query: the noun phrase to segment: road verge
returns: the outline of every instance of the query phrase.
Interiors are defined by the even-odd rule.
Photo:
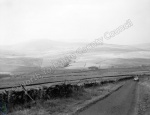
[[[119,84],[115,86],[110,90],[108,90],[110,91],[102,95],[95,97],[90,100],[85,101],[85,102],[80,105],[71,113],[67,114],[68,115],[76,115],[90,106],[94,104],[98,101],[102,100],[110,95],[121,88],[124,84],[125,83],[120,83],[122,84]]]

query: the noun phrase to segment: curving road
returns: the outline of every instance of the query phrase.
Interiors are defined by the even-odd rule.
[[[78,114],[81,115],[134,115],[135,104],[136,100],[136,89],[137,83],[133,81],[128,81],[124,86],[117,91],[112,94],[108,97],[103,100],[102,100],[91,106],[85,110]]]

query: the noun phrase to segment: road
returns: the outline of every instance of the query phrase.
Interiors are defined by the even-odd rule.
[[[134,81],[128,81],[124,86],[117,91],[112,94],[108,97],[103,100],[102,100],[91,106],[85,110],[78,114],[81,115],[134,115],[134,111],[136,103],[135,104],[136,100],[136,91],[137,83]]]

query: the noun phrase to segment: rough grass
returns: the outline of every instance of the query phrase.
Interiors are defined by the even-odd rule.
[[[140,84],[139,87],[139,93],[138,108],[137,107],[138,111],[137,109],[137,115],[150,115],[150,81],[148,79],[144,79],[138,84]]]
[[[56,115],[54,114],[58,115],[58,113],[63,113],[71,111],[71,107],[74,106],[72,105],[80,102],[83,101],[90,99],[91,99],[91,95],[84,90],[85,89],[81,89],[77,91],[75,91],[73,92],[71,97],[67,98],[59,98],[47,100],[43,101],[45,100],[39,100],[35,103],[37,104],[30,103],[32,104],[30,104],[31,108],[21,109],[24,108],[19,106],[17,107],[12,111],[16,111],[8,114],[9,115],[49,115],[51,114]]]
[[[71,113],[75,108],[76,107],[81,104],[88,100],[90,100],[94,97],[101,95],[107,92],[114,86],[116,86],[116,84],[106,84],[108,85],[100,86],[95,86],[88,88],[82,88],[79,90],[73,92],[71,96],[72,97],[66,98],[59,98],[47,100],[43,101],[44,100],[38,100],[36,104],[30,104],[31,108],[21,109],[16,111],[12,113],[7,114],[10,115],[66,115],[67,113]]]

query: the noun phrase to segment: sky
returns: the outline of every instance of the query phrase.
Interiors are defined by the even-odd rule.
[[[150,0],[91,0],[0,0],[0,45],[10,45],[18,43],[40,39],[47,39],[56,41],[75,42],[89,42],[94,40],[102,36],[105,32],[109,32],[124,24],[129,18],[132,21],[133,25],[132,27],[124,31],[110,40],[105,41],[106,43],[115,44],[133,44],[150,43],[149,33],[150,27]]]

